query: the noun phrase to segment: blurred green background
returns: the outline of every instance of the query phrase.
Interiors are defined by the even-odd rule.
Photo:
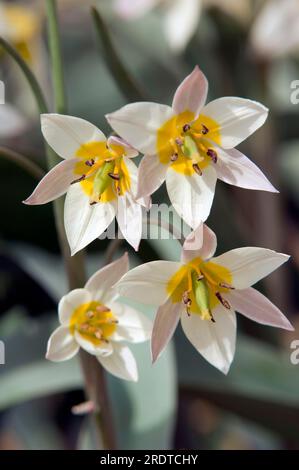
[[[252,28],[265,2],[243,1],[242,20],[230,12],[229,2],[224,12],[218,2],[206,1],[195,32],[183,51],[173,53],[163,33],[164,4],[135,20],[127,21],[118,16],[112,1],[85,2],[72,0],[58,1],[66,79],[69,113],[90,120],[108,134],[110,129],[103,116],[128,102],[128,97],[120,87],[120,79],[111,73],[111,55],[107,54],[107,40],[97,45],[89,5],[97,3],[119,57],[146,97],[157,102],[170,103],[175,88],[197,63],[209,79],[209,100],[226,95],[233,95],[259,100],[271,109],[267,123],[241,146],[241,150],[260,166],[280,191],[279,195],[238,189],[219,182],[209,223],[218,236],[218,252],[246,245],[266,247],[291,254],[292,260],[258,287],[282,309],[295,326],[294,333],[260,326],[238,316],[239,325],[236,358],[227,378],[214,369],[197,354],[180,331],[155,367],[151,367],[148,343],[134,347],[140,370],[140,383],[130,384],[108,378],[120,449],[299,449],[299,365],[290,364],[291,342],[299,337],[298,305],[299,231],[298,207],[299,151],[299,105],[290,103],[291,82],[299,78],[299,48],[274,57],[261,54],[250,45]],[[74,416],[70,408],[84,400],[79,364],[76,359],[62,364],[49,363],[44,358],[47,339],[57,323],[56,304],[67,291],[67,282],[57,242],[51,205],[28,207],[21,203],[33,190],[36,180],[12,161],[0,157],[0,339],[5,342],[6,364],[0,366],[0,449],[89,449],[95,446],[94,428],[87,417]],[[12,108],[0,110],[0,147],[20,152],[46,170],[46,164],[37,111],[26,80],[3,50],[0,55],[0,78],[6,85],[6,101]],[[24,56],[37,75],[51,107],[52,93],[43,1],[0,2],[0,29]],[[181,245],[175,240],[143,240],[138,255],[129,250],[132,265],[156,259],[178,260]],[[103,264],[107,241],[95,241],[87,250],[88,273],[92,273]],[[2,31],[4,18],[1,8],[16,5],[33,17],[29,34],[25,17],[15,17]],[[153,202],[169,202],[164,187],[154,195]],[[151,317],[154,311],[138,306]],[[9,28],[17,29],[18,34],[10,35]]]

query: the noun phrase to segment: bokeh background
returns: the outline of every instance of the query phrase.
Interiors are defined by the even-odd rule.
[[[112,0],[86,1],[58,0],[69,113],[89,120],[109,134],[109,127],[103,116],[129,101],[121,89],[121,78],[111,73],[106,41],[97,45],[90,10],[91,3],[98,5],[120,59],[145,95],[153,101],[170,104],[175,88],[197,63],[210,80],[209,100],[226,95],[240,96],[258,100],[270,108],[268,122],[239,148],[261,167],[280,191],[279,195],[238,189],[219,182],[211,215],[208,222],[218,235],[218,253],[241,246],[257,245],[285,252],[292,256],[292,260],[258,287],[283,311],[294,324],[295,332],[289,332],[263,327],[238,316],[238,334],[236,358],[229,373],[226,377],[206,363],[195,351],[180,331],[155,367],[150,366],[149,344],[135,346],[141,376],[139,384],[130,384],[108,378],[120,449],[299,449],[299,365],[291,364],[291,342],[299,337],[298,303],[299,233],[298,207],[299,199],[299,104],[291,103],[291,83],[299,77],[299,2],[290,0],[221,0],[203,0],[201,14],[188,42],[175,51],[164,31],[166,9],[177,0],[148,2],[153,7],[131,19],[119,15]],[[0,449],[89,449],[95,447],[94,430],[88,416],[74,416],[71,408],[84,400],[83,384],[77,359],[61,364],[48,363],[44,358],[47,339],[57,324],[56,306],[59,298],[67,292],[67,281],[57,242],[51,205],[27,207],[21,203],[33,190],[37,180],[1,151],[7,149],[22,153],[44,170],[46,165],[38,112],[26,81],[16,66],[4,51],[0,51],[0,78],[6,85],[6,105],[0,105],[0,339],[5,342],[6,364],[0,366]],[[13,43],[35,72],[52,106],[51,72],[48,55],[44,1],[0,1],[0,34]],[[180,246],[176,240],[144,240],[137,255],[129,250],[132,265],[156,259],[178,259]],[[107,241],[95,241],[87,250],[86,261],[90,275],[104,263]],[[169,202],[163,187],[154,196],[154,202]],[[183,13],[179,18],[178,29],[185,20]],[[151,316],[154,312],[139,306]],[[138,0],[132,0],[138,12]]]

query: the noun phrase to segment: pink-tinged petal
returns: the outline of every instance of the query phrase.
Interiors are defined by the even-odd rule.
[[[132,20],[140,18],[158,4],[160,0],[116,0],[114,7],[118,15],[127,20]]]
[[[80,183],[77,183],[70,187],[67,193],[65,202],[64,219],[66,234],[71,250],[72,255],[84,248],[90,243],[101,235],[108,227],[114,218],[115,214],[115,210],[113,205],[109,203],[99,203],[95,205],[90,205],[88,196],[82,190]]]
[[[87,282],[84,288],[91,293],[95,300],[100,300],[105,304],[112,295],[111,290],[115,283],[117,283],[126,272],[127,274],[129,267],[129,263],[128,254],[124,252],[124,255],[115,261],[104,267],[96,272]]]
[[[219,147],[217,148],[218,159],[215,168],[217,172],[218,178],[227,183],[233,185],[243,188],[257,190],[273,192],[278,192],[275,188],[269,181],[260,169],[247,157],[236,149],[227,150],[225,151]]]
[[[80,118],[57,114],[43,114],[41,117],[41,129],[44,137],[47,142],[61,158],[67,159],[75,157],[77,152],[81,146],[89,142],[101,142],[106,141],[106,137],[97,127],[85,120]]]
[[[138,169],[138,180],[137,193],[136,198],[138,199],[152,194],[162,185],[165,180],[168,167],[168,165],[162,164],[159,159],[157,155],[145,155],[142,159]]]
[[[191,314],[189,317],[186,313],[181,316],[182,327],[188,339],[200,354],[211,364],[225,374],[227,374],[234,357],[236,340],[236,316],[234,310],[228,310],[220,305],[213,310],[213,315],[215,322],[204,320],[197,314]]]
[[[138,251],[140,243],[142,236],[142,206],[135,202],[134,198],[128,193],[123,196],[118,197],[117,206],[117,219],[120,230],[123,236],[127,241],[134,249],[136,251]]]
[[[35,205],[44,204],[50,202],[63,195],[68,189],[72,181],[79,177],[75,175],[74,170],[75,166],[77,162],[77,159],[69,159],[61,162],[57,165],[45,175],[31,195],[23,202],[28,205]]]
[[[115,145],[124,147],[126,157],[130,158],[134,158],[138,156],[139,152],[127,142],[123,139],[119,137],[113,135],[109,137],[107,141],[109,147],[110,146]]]
[[[197,116],[198,116],[206,101],[208,90],[208,82],[205,76],[199,68],[200,67],[196,66],[191,74],[187,76],[178,88],[175,93],[172,105],[175,113],[179,114],[185,111],[189,111],[193,112]]]
[[[70,359],[75,356],[79,350],[79,347],[74,338],[70,333],[69,327],[60,326],[54,331],[49,339],[48,343],[47,348],[46,358],[54,362],[59,362],[64,361]]]
[[[131,299],[145,304],[158,306],[165,303],[169,296],[167,288],[168,283],[171,278],[181,267],[181,263],[166,261],[154,261],[139,266],[131,270],[121,278],[115,287],[119,294]]]
[[[92,299],[92,295],[87,289],[79,288],[80,289],[75,289],[69,292],[67,295],[63,296],[59,303],[58,308],[59,322],[64,326],[68,326],[75,309],[79,306],[86,303],[90,302]]]
[[[82,348],[87,352],[92,355],[97,356],[99,355],[106,356],[113,354],[113,344],[110,342],[103,342],[99,345],[96,345],[92,342],[86,339],[86,337],[82,336],[80,332],[79,331],[75,331],[75,339],[81,348]]]
[[[143,102],[136,103],[132,103],[125,106],[113,113],[106,115],[107,120],[113,129],[124,139],[139,151],[145,154],[155,154],[157,151],[157,130],[174,115],[172,108],[168,106],[155,103]]]
[[[231,291],[227,296],[228,299],[234,310],[235,310],[250,319],[261,324],[293,331],[294,329],[290,322],[276,306],[266,297],[254,288],[247,288],[247,289]]]
[[[152,323],[145,315],[131,307],[123,303],[114,302],[106,304],[111,309],[113,313],[116,317],[118,321],[117,327],[116,331],[111,338],[112,341],[127,341],[133,343],[140,343],[149,340],[152,330]]]
[[[170,200],[174,208],[179,215],[191,228],[196,229],[202,221],[204,221],[208,218],[211,208],[214,196],[215,188],[217,177],[215,170],[211,165],[203,171],[202,177],[195,173],[191,176],[178,173],[170,167],[167,172],[166,177],[166,185]]]
[[[268,109],[258,102],[246,99],[235,97],[222,97],[207,104],[202,110],[202,114],[213,119],[217,124],[216,130],[210,129],[208,136],[212,141],[220,132],[221,138],[220,145],[226,149],[232,149],[238,145],[252,134],[263,125],[268,115]]]
[[[198,227],[189,234],[186,238],[183,245],[182,256],[182,263],[184,258],[183,252],[187,252],[187,257],[189,251],[189,255],[191,251],[191,254],[200,250],[203,244],[203,230],[204,224],[201,222]]]
[[[167,10],[165,20],[165,35],[172,50],[177,53],[182,52],[196,31],[198,26],[201,10],[202,0],[176,0],[167,3]]]
[[[136,382],[138,381],[138,373],[136,361],[131,351],[128,347],[118,343],[114,343],[113,348],[113,353],[108,356],[97,355],[97,359],[106,370],[113,375],[121,379]]]
[[[237,289],[245,289],[256,283],[263,278],[275,270],[288,260],[290,256],[268,249],[253,247],[244,247],[229,251],[217,257],[211,259],[212,262],[225,267],[232,273],[232,285]]]
[[[174,304],[170,298],[164,304],[160,306],[156,314],[152,333],[151,344],[151,351],[153,364],[157,360],[164,350],[172,337],[175,331],[179,321],[183,308],[182,304],[178,303]]]
[[[217,238],[214,232],[205,224],[203,224],[201,237],[202,239],[202,243],[200,248],[195,250],[188,248],[186,250],[185,241],[183,248],[181,256],[181,260],[184,264],[192,261],[192,259],[200,257],[204,260],[210,259],[214,254],[216,250],[217,246]]]

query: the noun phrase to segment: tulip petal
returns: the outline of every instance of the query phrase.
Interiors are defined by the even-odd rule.
[[[196,252],[201,249],[201,248],[203,244],[203,230],[204,224],[201,222],[198,227],[189,234],[186,238],[183,245],[182,256],[182,261],[184,258],[183,253],[188,251],[192,253]],[[192,259],[191,257],[190,260]]]
[[[218,147],[217,146],[218,159],[217,164],[215,167],[217,172],[218,178],[227,183],[233,185],[243,188],[257,190],[274,192],[278,192],[258,167],[247,157],[236,149],[227,150],[225,151]]]
[[[191,227],[195,229],[199,226],[200,222],[205,221],[209,215],[213,201],[217,176],[213,167],[209,165],[203,172],[202,177],[196,174],[189,176],[178,173],[170,167],[167,172],[166,177],[166,185],[170,200],[174,208],[182,219]]]
[[[162,164],[159,159],[158,156],[153,154],[154,155],[145,155],[142,159],[138,169],[138,180],[137,193],[136,198],[139,199],[143,197],[149,196],[155,192],[163,183],[165,181],[168,165]]]
[[[219,128],[215,129],[216,134],[220,131],[221,137],[221,146],[226,149],[230,149],[238,145],[263,125],[268,115],[268,109],[260,103],[251,100],[235,97],[224,97],[215,100],[207,104],[202,110],[202,114],[211,118],[218,123]],[[209,139],[214,140],[214,132],[211,128],[209,134]]]
[[[157,130],[174,115],[172,108],[168,106],[155,103],[145,102],[139,102],[135,103],[132,103],[125,106],[113,113],[106,115],[107,120],[113,129],[124,139],[134,147],[144,154],[156,154],[157,150]]]
[[[141,17],[147,13],[151,9],[158,4],[159,0],[116,0],[114,8],[117,13],[123,18],[127,20],[132,20],[137,19]]]
[[[95,300],[101,300],[104,304],[111,300],[115,298],[116,292],[112,293],[111,290],[115,283],[119,281],[122,276],[128,271],[129,267],[129,262],[128,255],[126,252],[122,257],[98,270],[86,283],[85,287],[91,294]]]
[[[266,297],[254,288],[247,288],[247,289],[231,291],[227,296],[227,298],[234,309],[248,318],[261,324],[281,328],[292,331],[294,329],[290,322],[276,306]]]
[[[290,256],[268,249],[253,247],[244,247],[237,249],[231,250],[217,257],[211,259],[212,262],[225,267],[231,272],[233,278],[232,281],[232,285],[237,289],[246,289],[275,270],[288,260]]]
[[[165,261],[154,261],[139,266],[131,270],[121,278],[121,279],[115,286],[120,295],[148,305],[154,305],[158,306],[164,304],[168,297],[167,286],[169,280],[179,269],[182,265],[180,263]]]
[[[81,305],[87,303],[91,301],[91,293],[85,288],[76,289],[71,291],[67,294],[63,296],[59,303],[58,307],[58,311],[59,319],[60,323],[65,326],[68,326],[70,319],[73,314],[75,309]]]
[[[60,326],[53,332],[48,341],[46,357],[47,359],[55,362],[59,362],[67,360],[72,358],[79,351],[79,347],[74,338],[70,333],[69,327]]]
[[[68,189],[71,183],[76,177],[74,170],[75,166],[77,162],[77,159],[69,159],[61,162],[48,172],[40,182],[29,198],[24,201],[25,204],[30,205],[35,205],[44,204],[54,200],[59,197],[63,195]]]
[[[158,359],[166,347],[173,335],[175,331],[179,321],[183,308],[182,303],[178,303],[174,304],[170,298],[164,303],[164,304],[160,306],[156,314],[152,333],[151,344],[151,351],[153,364]]]
[[[113,313],[117,317],[118,323],[116,331],[111,339],[114,341],[127,341],[133,343],[140,343],[146,341],[150,338],[152,330],[152,322],[144,315],[133,308],[127,305],[116,302],[112,302],[114,303],[109,303],[109,307]]]
[[[200,249],[194,249],[196,250],[190,249],[185,247],[185,241],[183,248],[181,256],[181,260],[184,264],[189,262],[193,259],[198,257],[204,259],[202,260],[207,260],[211,258],[214,254],[216,250],[217,246],[217,238],[214,232],[205,224],[203,224],[202,231],[202,245]]]
[[[136,382],[138,379],[138,374],[137,365],[134,357],[131,351],[128,347],[121,344],[114,343],[114,350],[112,355],[106,356],[97,356],[98,360],[101,364],[108,372],[117,377],[122,379]]]
[[[208,320],[202,320],[200,316],[195,314],[188,315],[184,314],[181,319],[183,329],[188,339],[200,354],[211,364],[225,374],[227,374],[235,354],[236,332],[236,316],[234,311],[225,309],[221,306],[213,310],[214,323]]]
[[[101,142],[106,141],[106,137],[97,127],[85,120],[76,117],[57,114],[43,114],[41,117],[41,127],[44,138],[47,142],[60,157],[65,159],[74,158],[79,148],[86,143],[96,141]],[[91,155],[92,158],[95,155]]]
[[[169,2],[165,20],[165,35],[172,50],[178,53],[182,52],[196,31],[198,25],[201,9],[201,1],[197,0],[174,0],[176,1]]]
[[[185,111],[193,112],[197,116],[198,116],[206,101],[208,90],[208,82],[205,76],[199,68],[200,67],[196,66],[191,74],[187,76],[178,88],[175,93],[172,105],[173,109],[176,114],[179,114]]]
[[[101,235],[111,223],[115,215],[115,210],[113,205],[109,203],[100,203],[90,206],[88,197],[83,192],[79,184],[75,184],[68,189],[65,204],[64,219],[66,232],[72,255],[79,251]]]
[[[117,214],[117,219],[120,230],[123,236],[132,247],[137,251],[139,247],[142,235],[142,208],[140,204],[136,203],[131,195],[127,193],[123,196],[118,197]]]
[[[115,145],[124,147],[126,157],[131,158],[136,158],[134,157],[138,156],[139,152],[135,149],[127,142],[121,138],[114,135],[113,135],[109,137],[107,141],[109,147],[110,146]]]
[[[82,335],[77,331],[75,331],[75,339],[80,346],[82,348],[87,352],[92,355],[97,356],[99,355],[106,356],[112,355],[114,351],[114,347],[112,343],[110,342],[102,342],[101,345],[96,345],[92,342],[88,340]]]

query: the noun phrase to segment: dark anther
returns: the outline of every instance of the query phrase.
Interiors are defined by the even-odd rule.
[[[231,307],[228,301],[224,299],[220,293],[221,292],[216,292],[215,295],[221,303],[226,309],[231,309]]]
[[[204,277],[204,275],[202,274],[197,277],[197,281],[199,281],[203,279]]]
[[[185,124],[183,127],[183,132],[188,132],[190,130],[191,126],[189,124]]]
[[[222,282],[218,284],[220,285],[219,286],[226,289],[234,290],[235,288],[231,285],[227,283],[223,282]]]
[[[173,153],[170,160],[172,161],[170,162],[175,162],[178,158],[178,153]]]
[[[194,170],[198,175],[202,176],[202,171],[198,165],[197,163],[193,164],[192,166]]]
[[[192,303],[192,302],[189,296],[189,292],[187,291],[186,290],[183,294],[183,303],[188,307],[190,307]]]
[[[109,177],[113,179],[114,180],[119,181],[120,179],[120,175],[115,173],[108,173]]]
[[[86,176],[84,173],[82,176],[75,180],[71,182],[71,185],[77,183],[81,182],[81,181],[85,180]]]
[[[212,160],[215,163],[217,163],[218,156],[217,155],[216,151],[215,151],[212,149],[208,149],[207,154]]]
[[[98,203],[96,202],[98,201],[92,201],[94,202],[90,202],[90,206],[92,206]]]
[[[182,138],[176,138],[175,141],[176,144],[180,146],[184,145],[182,144],[184,143]]]
[[[92,157],[92,159],[85,161],[85,165],[89,166],[87,167],[92,167],[95,163],[95,161]]]
[[[202,134],[205,135],[209,132],[209,130],[203,123],[202,125]]]
[[[211,317],[211,321],[214,323],[216,323],[216,321],[213,316],[211,312],[212,311],[209,312]]]

